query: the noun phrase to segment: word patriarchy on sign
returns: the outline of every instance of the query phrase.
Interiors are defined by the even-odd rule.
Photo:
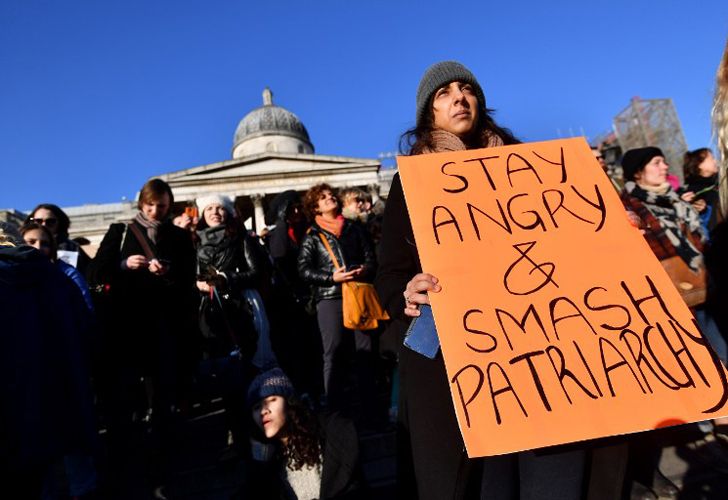
[[[398,166],[423,270],[438,277],[443,290],[430,296],[456,414],[470,456],[487,456],[707,419],[727,413],[728,385],[725,369],[696,325],[692,315],[639,231],[630,224],[620,198],[583,139],[563,140],[398,158]]]

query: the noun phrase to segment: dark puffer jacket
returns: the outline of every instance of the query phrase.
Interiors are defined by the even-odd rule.
[[[339,238],[319,227],[316,223],[312,225],[302,243],[298,259],[298,273],[305,282],[314,286],[314,296],[316,300],[341,298],[341,283],[334,283],[333,276],[335,268],[329,253],[320,238],[321,234],[325,236],[340,265],[349,268],[363,265],[364,271],[356,280],[368,282],[373,279],[376,269],[376,261],[372,243],[364,228],[347,220]]]

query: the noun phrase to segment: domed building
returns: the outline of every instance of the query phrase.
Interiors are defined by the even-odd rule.
[[[303,193],[314,184],[325,182],[335,187],[360,187],[370,192],[374,199],[387,196],[395,169],[382,169],[379,160],[315,154],[314,145],[304,124],[294,113],[274,103],[272,90],[266,88],[263,92],[262,105],[247,113],[239,123],[233,137],[231,159],[153,176],[163,179],[170,184],[174,193],[176,210],[182,212],[182,206],[193,203],[196,198],[214,193],[227,195],[235,199],[236,208],[250,229],[260,232],[265,226],[264,213],[271,199],[283,191],[294,190]],[[134,203],[130,202],[63,208],[72,220],[72,237],[85,237],[94,245],[98,244],[108,228],[109,223],[131,219],[135,215]]]
[[[232,156],[234,159],[259,153],[272,152],[304,154],[314,154],[314,149],[306,128],[296,115],[284,108],[274,105],[270,89],[266,88],[263,92],[263,106],[255,109],[249,113],[240,121],[234,136]]]

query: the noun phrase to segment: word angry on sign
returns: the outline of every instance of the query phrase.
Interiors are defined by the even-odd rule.
[[[453,402],[469,456],[487,456],[707,419],[727,413],[728,389],[726,371],[699,330],[684,302],[637,229],[631,226],[616,192],[582,138],[398,158],[399,169],[423,270],[438,276],[443,291],[430,296],[448,375]]]

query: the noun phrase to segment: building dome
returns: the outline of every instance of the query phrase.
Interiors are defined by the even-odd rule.
[[[260,153],[269,152],[312,154],[314,151],[306,128],[296,115],[284,108],[274,105],[272,101],[272,92],[266,87],[263,92],[263,106],[255,109],[246,115],[240,122],[235,132],[233,148],[233,159]]]

